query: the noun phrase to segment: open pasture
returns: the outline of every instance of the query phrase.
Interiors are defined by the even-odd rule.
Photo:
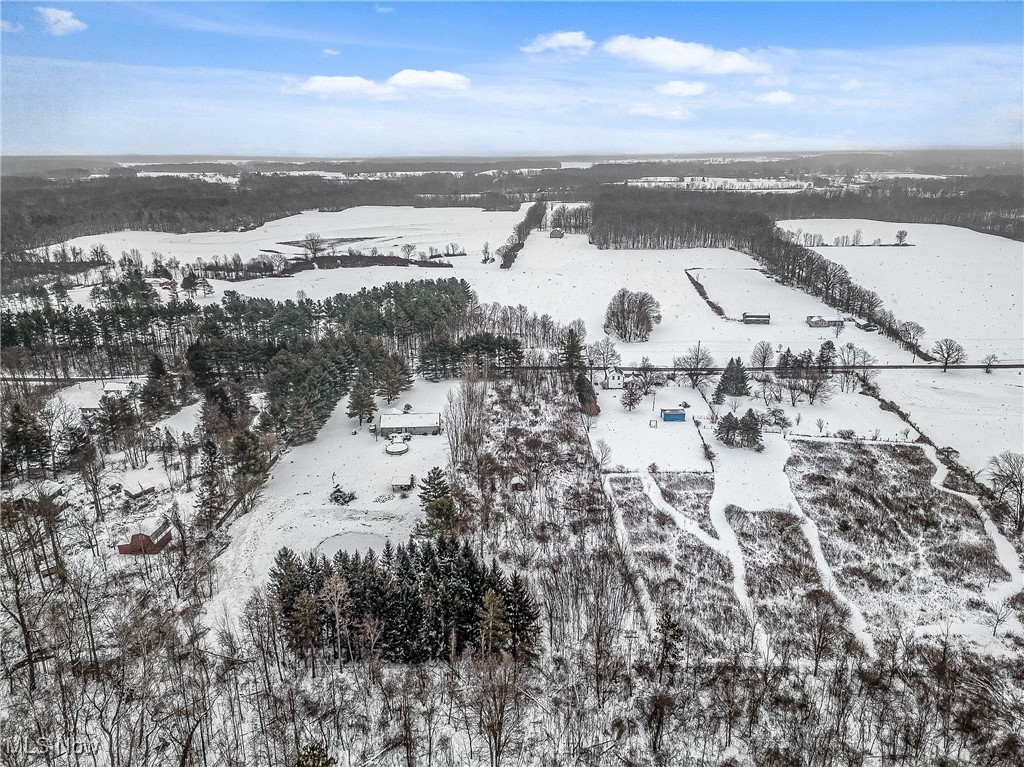
[[[479,254],[485,242],[493,249],[504,243],[522,216],[518,211],[487,212],[472,208],[417,208],[405,206],[363,206],[336,212],[311,211],[271,221],[258,228],[246,231],[176,234],[160,232],[128,231],[76,238],[67,244],[89,250],[94,244],[103,244],[116,259],[122,251],[138,250],[147,258],[154,252],[161,253],[166,259],[175,258],[182,264],[195,263],[197,259],[238,254],[244,259],[254,258],[268,251],[290,256],[302,254],[301,248],[283,243],[300,241],[307,233],[316,232],[325,240],[346,240],[341,250],[351,247],[367,250],[374,247],[385,253],[393,250],[397,256],[402,245],[411,244],[419,251],[434,247],[441,249],[453,242],[462,245],[468,254],[467,258],[479,261]]]
[[[822,235],[826,243],[832,243],[835,237],[861,230],[864,244],[880,239],[883,244],[895,243],[897,230],[906,230],[908,247],[825,247],[815,249],[827,258],[846,267],[854,281],[878,293],[886,305],[899,319],[916,321],[926,328],[924,348],[940,338],[950,337],[959,341],[967,350],[972,362],[992,352],[1003,359],[1020,361],[1024,356],[1024,245],[1016,241],[955,226],[924,224],[903,224],[860,219],[802,219],[777,222],[781,229]]]

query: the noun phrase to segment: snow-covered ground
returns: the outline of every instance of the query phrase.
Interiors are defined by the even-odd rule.
[[[899,319],[916,321],[925,327],[924,348],[943,336],[956,339],[965,347],[973,363],[991,352],[1008,361],[1024,361],[1024,243],[948,225],[904,224],[858,219],[800,219],[777,222],[781,229],[822,235],[829,244],[836,236],[851,235],[861,228],[864,244],[880,238],[883,244],[895,243],[897,230],[906,229],[911,247],[826,247],[816,249],[826,257],[845,266],[854,281],[876,292]]]
[[[418,252],[432,246],[442,250],[453,241],[466,248],[469,260],[478,260],[484,242],[488,242],[492,250],[504,243],[523,216],[517,211],[487,212],[471,208],[421,208],[390,206],[364,206],[337,212],[312,211],[272,221],[256,229],[239,232],[206,232],[182,234],[128,230],[121,232],[75,238],[67,244],[89,250],[94,244],[104,244],[114,257],[122,252],[137,249],[146,257],[155,252],[184,264],[193,263],[199,258],[210,260],[214,256],[230,256],[237,253],[244,259],[256,257],[263,251],[274,251],[287,255],[300,255],[301,248],[281,244],[301,240],[307,233],[316,232],[324,239],[341,238],[351,241],[339,246],[340,251],[350,247],[368,249],[375,246],[385,253],[392,250],[397,254],[402,244],[413,244]]]
[[[960,461],[975,472],[984,469],[990,457],[1006,450],[1021,452],[1024,447],[1024,371],[1017,369],[998,369],[987,375],[980,371],[955,370],[942,373],[940,369],[923,368],[917,370],[882,371],[878,380],[881,396],[898,403],[938,446],[951,446],[960,452]]]
[[[561,239],[551,239],[545,231],[533,232],[511,270],[501,270],[496,263],[484,265],[472,257],[452,259],[454,268],[427,273],[402,267],[371,267],[363,269],[314,270],[302,272],[289,279],[267,279],[228,284],[211,281],[216,289],[231,288],[247,295],[279,299],[293,298],[299,289],[314,300],[396,280],[457,277],[468,280],[483,302],[522,304],[539,313],[547,313],[561,323],[583,318],[591,341],[601,337],[605,310],[611,297],[620,287],[648,291],[661,302],[663,319],[646,343],[618,345],[626,365],[647,354],[655,364],[671,364],[673,358],[701,340],[722,363],[731,356],[747,357],[760,339],[798,351],[807,348],[817,349],[824,340],[835,339],[831,331],[806,326],[806,314],[834,315],[833,309],[799,291],[779,285],[755,270],[758,265],[748,256],[722,247],[672,250],[600,250],[588,243],[586,235],[567,234]],[[700,280],[707,280],[712,299],[734,299],[736,317],[744,311],[768,311],[774,315],[770,326],[748,325],[719,318],[696,293],[684,270],[700,267]],[[904,361],[901,349],[876,335],[849,328],[840,339],[866,347],[881,360]]]
[[[391,489],[392,478],[414,476],[420,481],[432,467],[448,465],[446,436],[413,436],[408,453],[396,457],[384,453],[384,439],[376,439],[367,429],[345,415],[346,403],[343,399],[313,442],[290,449],[275,465],[256,508],[229,526],[230,545],[217,561],[218,587],[208,614],[213,621],[237,616],[254,589],[267,580],[276,552],[283,546],[300,553],[318,548],[329,557],[341,549],[352,551],[374,548],[378,553],[388,538],[395,544],[404,542],[421,517],[416,487],[405,499]],[[393,405],[412,404],[414,412],[442,412],[452,382],[431,383],[420,380]],[[346,506],[338,506],[328,499],[335,485],[356,494],[356,499]],[[382,413],[393,407],[379,403]]]
[[[361,238],[352,246],[396,251],[405,242],[422,249],[458,242],[469,251],[468,257],[451,259],[455,268],[435,271],[396,267],[307,271],[287,279],[268,279],[234,283],[210,281],[216,292],[202,301],[217,301],[227,288],[252,296],[289,300],[300,290],[313,299],[392,281],[455,277],[467,279],[483,301],[519,304],[563,322],[583,318],[591,341],[601,338],[605,306],[618,287],[650,291],[662,304],[663,320],[646,344],[618,344],[625,364],[636,364],[643,355],[665,366],[699,340],[721,364],[734,355],[747,359],[754,344],[765,339],[778,348],[817,349],[824,340],[862,345],[882,363],[910,363],[909,355],[890,341],[848,325],[838,340],[830,330],[809,328],[804,321],[809,313],[834,317],[835,311],[814,298],[766,278],[748,256],[727,249],[643,250],[598,250],[581,234],[552,240],[543,230],[533,233],[510,271],[479,262],[479,251],[486,240],[493,249],[505,241],[522,212],[487,212],[465,208],[366,207],[331,213],[311,212],[275,221],[252,231],[179,235],[136,231],[73,240],[81,248],[103,241],[112,253],[135,248],[146,254],[157,251],[186,263],[234,252],[248,258],[267,248],[291,255],[299,249],[281,244],[315,230],[325,238]],[[1005,359],[1024,359],[1024,317],[1021,313],[1024,263],[1020,243],[949,226],[892,223],[852,219],[782,220],[781,228],[821,234],[828,240],[861,228],[864,241],[894,242],[897,229],[908,229],[911,248],[822,248],[821,253],[846,265],[854,279],[878,292],[897,316],[924,324],[928,340],[948,335],[964,343],[973,359],[994,350]],[[992,453],[1024,445],[1024,381],[1016,371],[942,373],[922,364],[921,371],[889,371],[880,377],[884,397],[900,402],[935,441],[956,447],[972,469],[980,470]],[[903,426],[871,406],[846,408],[844,397],[825,407],[826,430],[850,428],[865,436],[880,428],[883,438],[892,438]],[[696,293],[683,271],[689,268],[733,319],[746,311],[771,313],[771,325],[747,325],[717,317]],[[631,446],[614,460],[643,467],[657,458],[654,448]],[[616,431],[628,420],[647,423],[641,412],[621,415],[601,396],[608,430]],[[72,300],[86,301],[89,290],[72,291]]]

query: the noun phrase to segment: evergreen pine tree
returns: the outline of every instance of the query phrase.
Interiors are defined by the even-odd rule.
[[[502,594],[506,609],[506,613],[509,629],[509,643],[512,654],[516,656],[530,656],[534,654],[537,637],[539,633],[539,611],[527,587],[526,581],[517,573],[513,573],[508,579],[506,588]]]
[[[834,364],[837,354],[834,343],[830,340],[826,340],[821,346],[816,358],[816,364],[819,369],[824,372],[828,372]]]
[[[459,527],[459,519],[453,499],[448,495],[429,502],[425,510],[425,533],[431,536],[453,536],[457,534]]]
[[[780,378],[789,376],[795,365],[795,358],[790,348],[787,348],[779,357],[777,364],[777,374]]]
[[[404,358],[391,356],[383,360],[377,370],[378,394],[383,397],[388,404],[396,400],[401,393],[410,389],[413,383],[413,377],[408,365]]]
[[[294,763],[294,767],[336,767],[337,763],[336,758],[330,756],[324,743],[316,740],[305,745],[299,754],[297,761]]]
[[[663,608],[656,628],[658,641],[657,667],[659,684],[671,685],[679,662],[682,633],[681,627],[669,609]]]
[[[723,394],[727,396],[749,396],[749,378],[742,361],[740,357],[730,359],[720,381],[720,386]]]
[[[430,503],[444,497],[450,496],[450,488],[446,478],[445,472],[439,467],[435,467],[431,468],[426,477],[421,483],[421,491],[419,494],[421,509],[426,510]]]
[[[33,415],[25,411],[20,402],[16,402],[12,405],[3,434],[3,454],[19,472],[23,464],[26,468],[34,463],[44,465],[50,449],[50,441],[44,428]]]
[[[277,553],[269,575],[273,592],[281,606],[284,615],[289,615],[299,594],[308,587],[308,577],[302,562],[294,552],[286,547],[282,547]]]
[[[723,405],[725,402],[725,376],[724,375],[719,379],[712,397],[712,403],[716,405]]]
[[[746,413],[737,423],[737,436],[741,444],[746,447],[759,448],[762,442],[762,432],[759,420],[751,408]]]
[[[727,413],[720,420],[716,433],[720,440],[730,446],[734,445],[736,440],[739,426],[739,420],[731,413]]]
[[[207,535],[211,534],[217,521],[226,508],[228,499],[223,487],[223,471],[224,463],[216,444],[212,439],[205,439],[202,445],[202,460],[200,470],[200,485],[197,495],[196,523],[198,528]]]
[[[374,389],[370,375],[364,367],[359,369],[349,399],[346,415],[350,418],[358,418],[360,425],[377,410],[374,398]]]
[[[321,619],[316,600],[308,590],[303,589],[296,598],[291,613],[286,615],[289,632],[289,638],[295,650],[305,659],[310,659],[313,664],[313,673],[315,677],[315,658],[320,639],[321,629]]]
[[[564,334],[558,353],[559,365],[568,380],[573,380],[575,376],[585,370],[584,347],[576,330],[570,327]]]

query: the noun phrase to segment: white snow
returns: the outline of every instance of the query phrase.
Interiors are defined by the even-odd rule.
[[[780,229],[821,234],[828,244],[838,235],[852,235],[861,228],[864,244],[879,239],[885,244],[895,243],[897,230],[907,229],[909,247],[825,247],[814,250],[846,267],[854,281],[876,292],[900,320],[914,320],[926,328],[924,348],[939,338],[951,337],[963,344],[973,362],[992,352],[1007,361],[1024,361],[1024,243],[955,226],[894,223],[860,219],[803,219],[778,221]]]
[[[397,474],[413,474],[421,481],[433,466],[445,467],[448,462],[446,436],[413,436],[408,454],[393,457],[384,453],[385,439],[376,439],[367,429],[345,415],[346,403],[343,399],[313,442],[290,449],[275,465],[256,508],[230,525],[231,543],[217,561],[218,585],[208,615],[215,620],[239,615],[252,590],[266,581],[279,548],[287,546],[298,553],[316,549],[331,557],[337,550],[363,551],[372,546],[378,552],[387,538],[395,544],[403,543],[421,517],[416,487],[405,500],[391,490],[391,480]],[[419,380],[400,400],[418,410],[441,412],[453,382],[430,383]],[[356,493],[356,499],[342,508],[328,499],[335,485]]]
[[[960,461],[973,471],[983,471],[990,457],[1006,450],[1017,452],[1024,450],[1024,372],[1020,369],[998,369],[987,375],[979,370],[952,370],[942,373],[940,369],[930,367],[912,370],[882,371],[878,380],[881,396],[897,402],[938,446],[953,446],[960,454]]]
[[[470,260],[479,260],[479,253],[484,243],[489,242],[492,250],[504,242],[523,215],[517,211],[486,212],[471,208],[421,208],[389,206],[364,206],[337,212],[308,212],[272,221],[258,228],[240,232],[208,232],[177,234],[128,230],[123,232],[75,238],[67,244],[87,249],[102,243],[115,258],[122,252],[137,249],[146,256],[156,252],[185,264],[195,263],[199,258],[209,261],[214,255],[229,256],[237,253],[244,259],[256,257],[264,250],[274,250],[286,255],[299,255],[302,248],[282,244],[301,240],[307,233],[316,232],[326,240],[332,238],[358,239],[338,246],[343,251],[349,247],[365,249],[376,246],[384,253],[393,250],[398,254],[401,245],[408,243],[425,252],[431,246],[442,249],[452,241],[466,247]],[[415,277],[425,276],[417,270]]]

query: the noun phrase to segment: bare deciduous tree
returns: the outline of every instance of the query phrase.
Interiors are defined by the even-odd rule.
[[[967,356],[963,346],[953,339],[948,338],[944,338],[935,342],[930,351],[943,366],[943,372],[947,371],[949,365],[959,365],[966,362]]]
[[[987,471],[993,486],[1001,499],[1009,496],[1013,507],[1015,528],[1018,535],[1024,531],[1024,455],[1007,450],[989,459]]]

